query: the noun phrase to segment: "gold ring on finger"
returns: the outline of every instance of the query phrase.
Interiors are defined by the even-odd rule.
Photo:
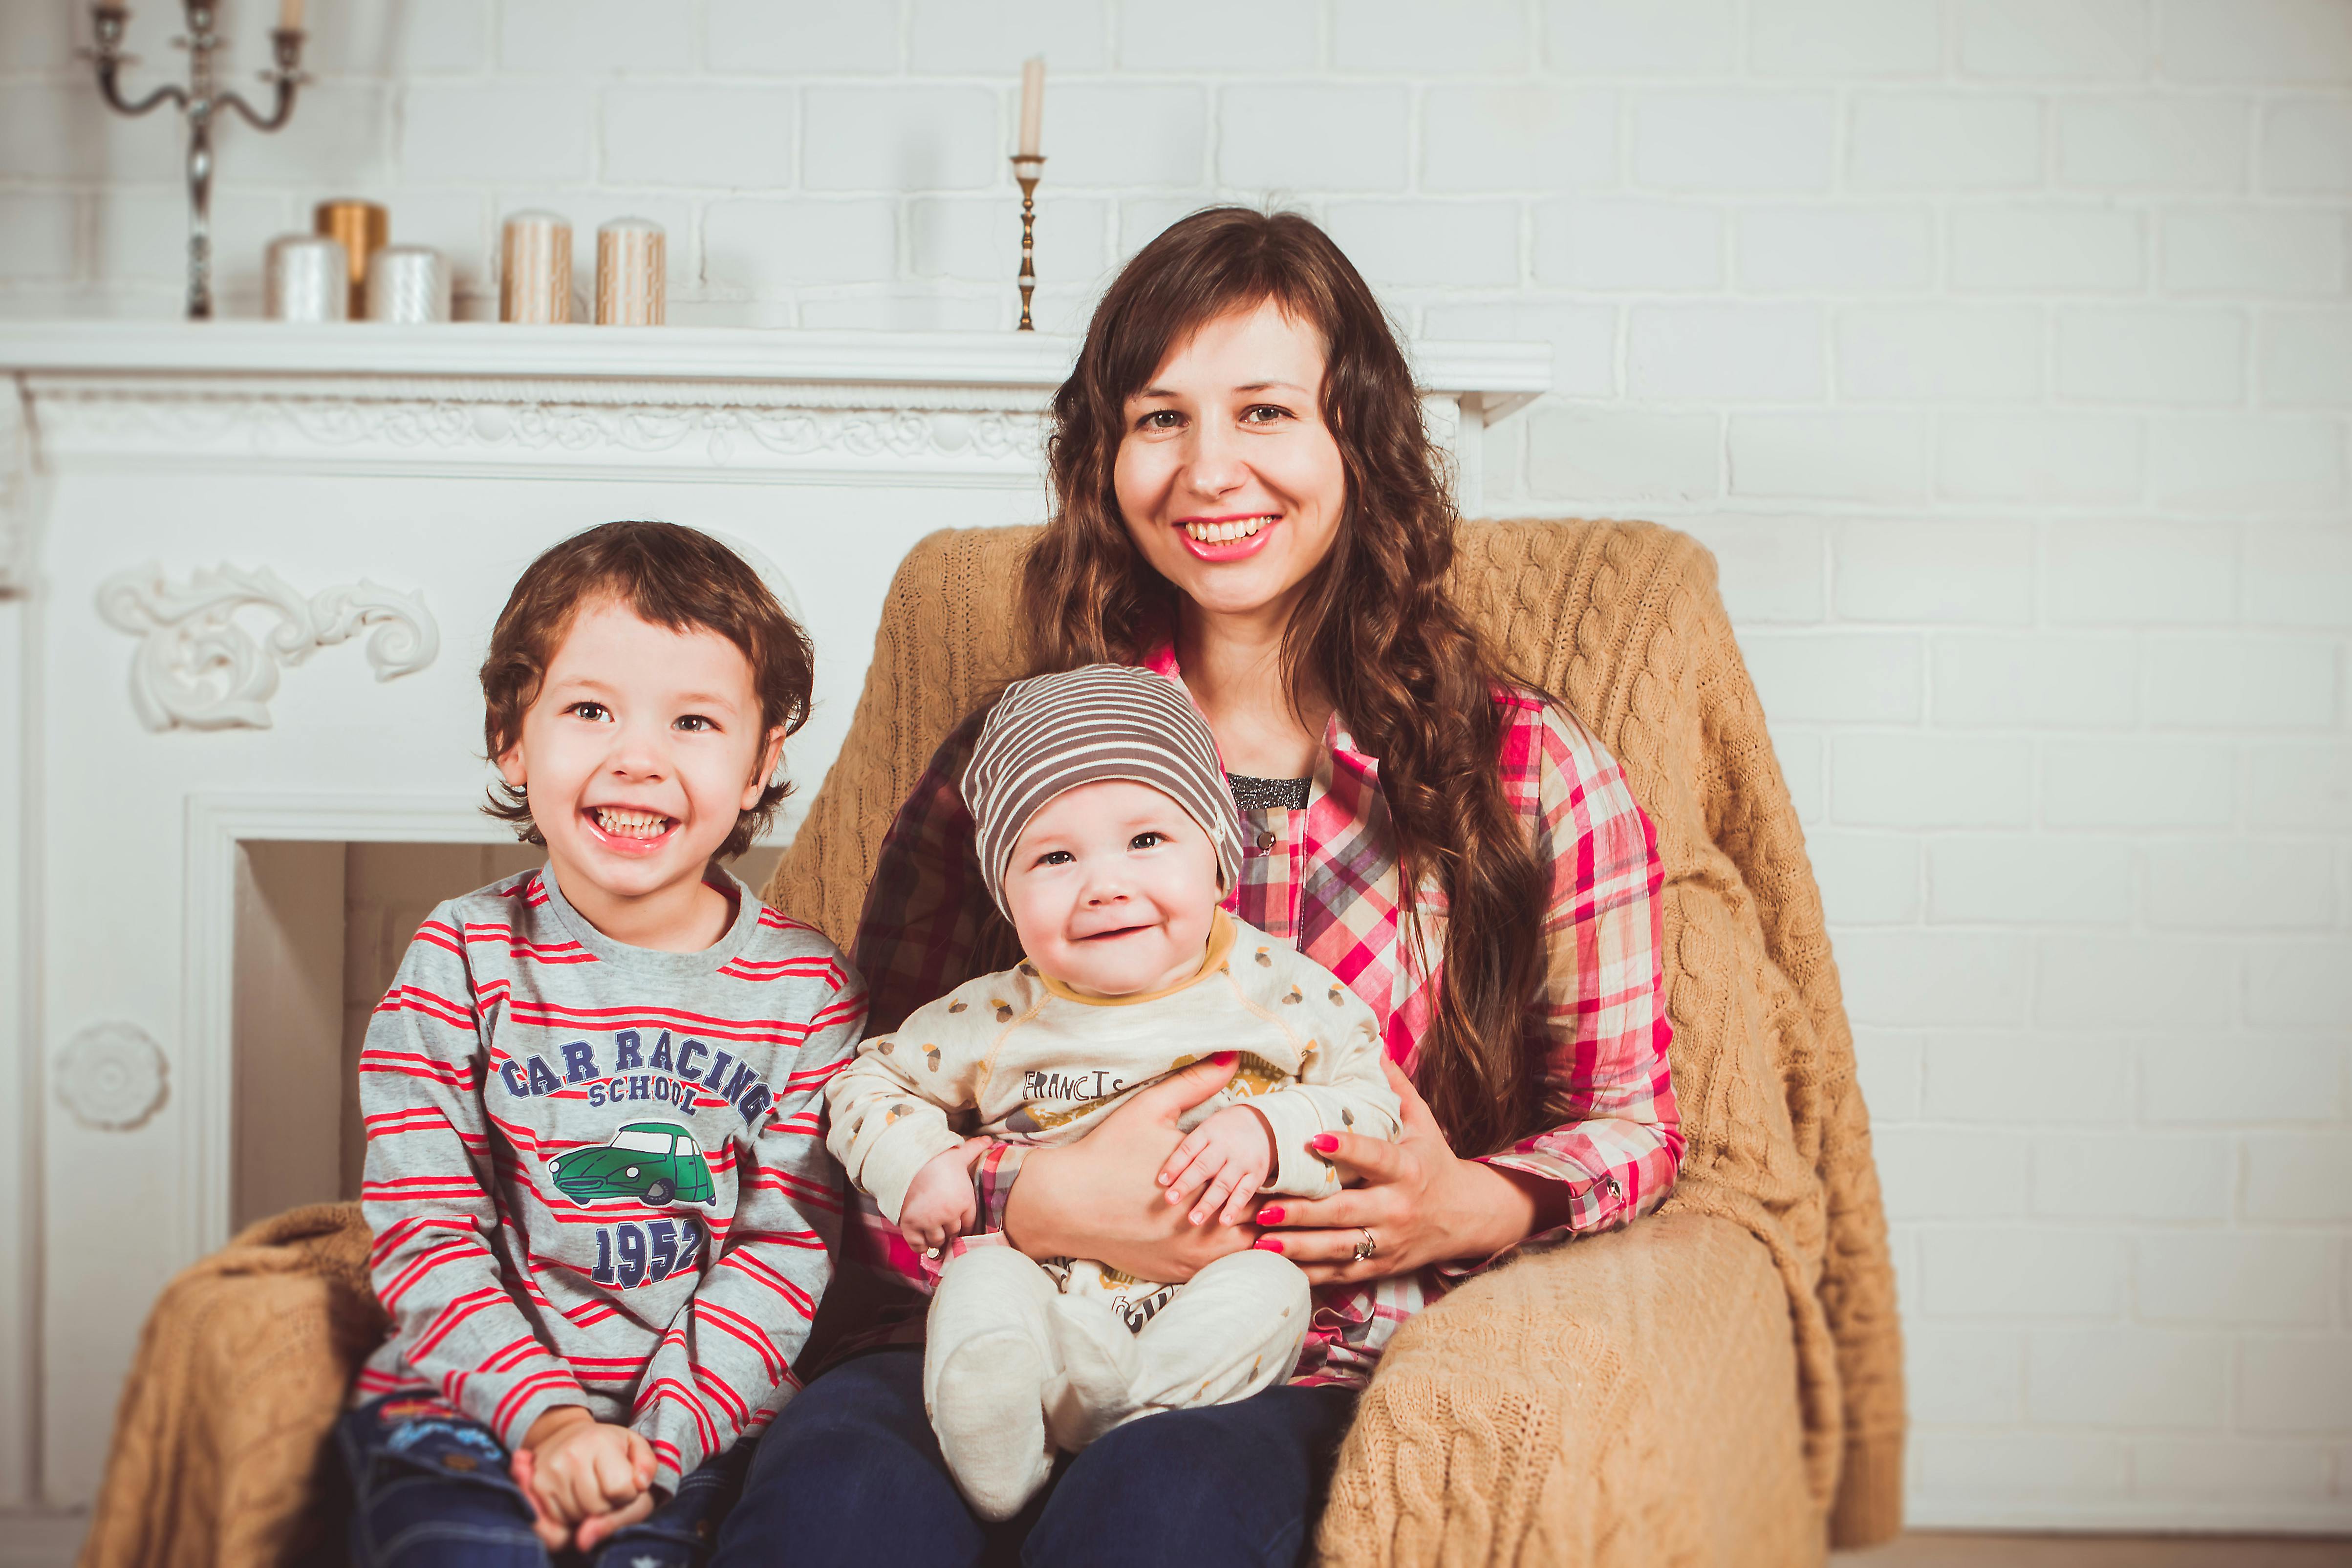
[[[1361,1228],[1353,1253],[1353,1261],[1361,1262],[1371,1258],[1378,1251],[1378,1242],[1371,1228]]]

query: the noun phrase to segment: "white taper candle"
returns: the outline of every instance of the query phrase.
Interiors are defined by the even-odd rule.
[[[1039,157],[1045,65],[1043,57],[1032,57],[1024,65],[1019,142],[1019,155],[1025,158]]]
[[[280,0],[279,7],[278,28],[285,31],[300,31],[303,26],[305,0]]]

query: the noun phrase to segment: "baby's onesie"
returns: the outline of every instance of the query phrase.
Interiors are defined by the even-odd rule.
[[[974,980],[914,1012],[896,1032],[869,1040],[827,1089],[832,1123],[827,1146],[894,1223],[916,1173],[973,1133],[1047,1146],[1085,1136],[1132,1093],[1209,1055],[1236,1050],[1241,1062],[1231,1083],[1181,1119],[1187,1128],[1244,1099],[1267,1118],[1277,1158],[1264,1190],[1312,1197],[1338,1191],[1338,1173],[1306,1146],[1318,1132],[1353,1132],[1389,1141],[1399,1134],[1401,1103],[1382,1073],[1378,1026],[1370,1009],[1321,966],[1220,909],[1198,970],[1163,991],[1115,998],[1087,998],[1042,974],[1031,961]],[[1143,1281],[1084,1259],[1035,1263],[1009,1247],[972,1247],[943,1270],[929,1316],[923,1392],[951,1473],[983,1518],[1010,1518],[1045,1479],[1055,1448],[1076,1451],[1118,1424],[1154,1412],[1244,1399],[1290,1375],[1307,1331],[1312,1302],[1303,1272],[1279,1254],[1253,1249],[1215,1260],[1182,1286]],[[998,1418],[1021,1406],[1043,1412],[1045,1448],[1026,1445]]]
[[[1318,1132],[1353,1132],[1389,1141],[1398,1136],[1400,1105],[1381,1070],[1378,1024],[1370,1008],[1328,971],[1286,945],[1218,910],[1201,967],[1189,977],[1161,991],[1109,998],[1087,997],[1040,973],[1032,962],[972,980],[910,1014],[898,1031],[868,1040],[827,1089],[832,1124],[827,1143],[850,1176],[895,1223],[910,1183],[926,1163],[974,1133],[1048,1147],[1076,1141],[1138,1090],[1215,1052],[1238,1050],[1242,1061],[1232,1083],[1182,1118],[1188,1129],[1225,1106],[1247,1100],[1271,1125],[1277,1161],[1263,1190],[1306,1197],[1328,1197],[1340,1186],[1335,1170],[1306,1147]],[[1168,1300],[1169,1288],[1081,1260],[1055,1268],[1063,1291],[1100,1296],[1136,1331]]]

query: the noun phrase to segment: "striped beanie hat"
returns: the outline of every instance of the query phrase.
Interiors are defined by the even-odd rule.
[[[976,852],[989,893],[1009,917],[1002,889],[1014,843],[1038,810],[1070,789],[1106,779],[1129,780],[1155,788],[1173,799],[1206,831],[1217,856],[1223,888],[1238,884],[1242,854],[1240,829],[1213,735],[1180,685],[1159,674],[1126,665],[1097,664],[1021,681],[1009,687],[989,715],[961,779],[961,794],[976,822]]]

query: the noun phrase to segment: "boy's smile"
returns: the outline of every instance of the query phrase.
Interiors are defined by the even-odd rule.
[[[723,895],[702,881],[710,857],[733,831],[740,813],[755,806],[779,757],[782,734],[763,735],[751,664],[731,642],[704,628],[672,629],[649,623],[615,600],[583,605],[550,663],[515,746],[496,760],[509,783],[526,788],[557,884],[578,911],[607,936],[636,946],[670,950],[698,950],[723,934],[731,913]]]

